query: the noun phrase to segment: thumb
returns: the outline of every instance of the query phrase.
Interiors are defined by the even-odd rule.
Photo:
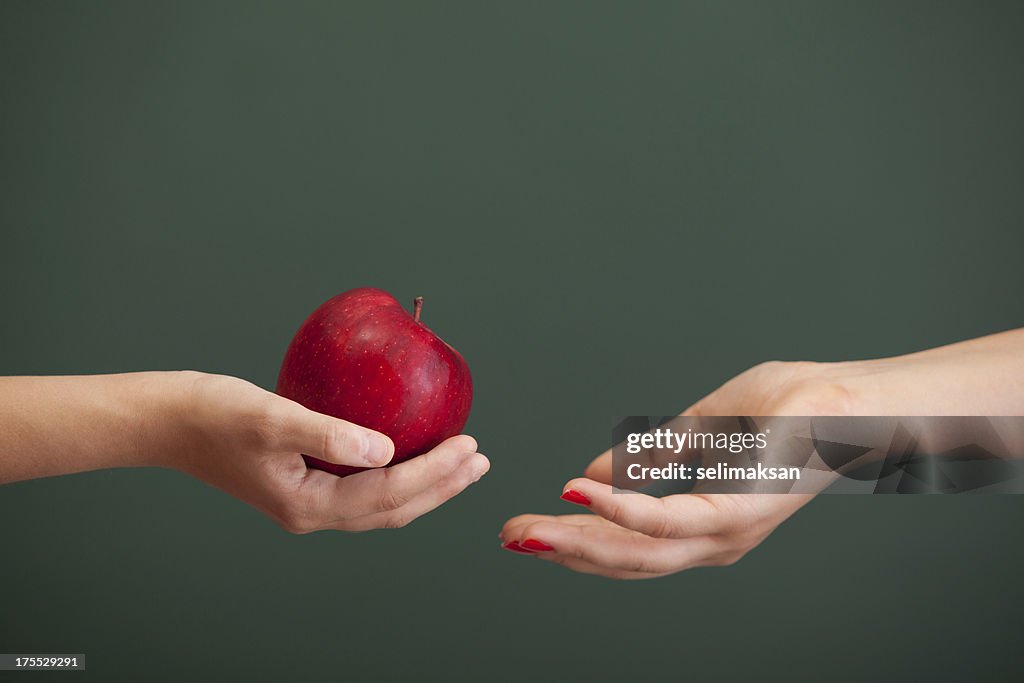
[[[394,456],[395,448],[391,439],[385,435],[347,421],[309,410],[297,403],[286,399],[280,408],[281,421],[278,428],[280,439],[279,445],[282,449],[312,456],[331,463],[361,467],[377,467],[387,464]]]
[[[585,470],[584,476],[590,479],[598,481],[602,483],[611,484],[613,480],[613,464],[612,451],[608,450],[601,454],[590,463]]]
[[[597,457],[588,465],[584,472],[584,477],[602,483],[616,486],[618,488],[630,489],[641,488],[647,484],[631,482],[625,475],[625,469],[632,460],[628,462],[616,462],[612,448]],[[650,458],[650,451],[644,453],[645,458]]]

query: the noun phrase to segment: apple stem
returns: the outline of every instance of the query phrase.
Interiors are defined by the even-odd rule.
[[[422,296],[418,296],[414,298],[414,322],[420,322],[420,316],[424,300]]]

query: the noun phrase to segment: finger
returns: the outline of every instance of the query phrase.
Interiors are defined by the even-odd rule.
[[[540,559],[556,564],[578,573],[596,575],[618,580],[636,580],[657,578],[662,575],[645,573],[631,572],[604,567],[573,557],[554,554],[535,555]]]
[[[557,522],[573,525],[591,524],[610,525],[612,524],[600,516],[591,514],[569,515],[548,515],[524,514],[507,520],[498,537],[504,541],[525,539],[521,531],[531,524],[544,521]]]
[[[369,470],[343,478],[311,469],[304,485],[310,501],[311,514],[325,524],[398,509],[422,492],[434,486],[444,478],[467,463],[475,453],[477,446],[476,440],[467,435],[459,435],[448,439],[427,453],[392,467]]]
[[[659,498],[633,492],[624,492],[609,485],[583,478],[569,481],[562,494],[586,502],[587,507],[600,516],[618,525],[655,538],[685,538],[723,533],[735,522],[731,513],[719,509],[706,498],[689,494],[675,495]]]
[[[362,467],[379,467],[389,462],[395,454],[394,443],[385,435],[350,422],[312,411],[293,401],[282,399],[276,402],[271,414],[272,432],[276,437],[274,447],[280,450],[300,453],[318,458],[331,463]]]
[[[522,549],[516,540],[525,540],[522,531],[531,524],[544,521],[559,521],[569,525],[612,525],[607,520],[595,515],[564,515],[560,516],[525,514],[511,519],[507,522],[500,535],[506,549],[509,549],[509,544],[514,543],[513,552],[535,556],[581,573],[598,575],[618,579],[630,579],[653,578],[654,574],[644,574],[601,567],[585,560],[553,552],[540,552]]]
[[[422,492],[404,505],[390,512],[382,512],[342,522],[334,527],[341,530],[354,531],[363,531],[382,528],[401,528],[427,513],[437,508],[463,491],[482,477],[489,470],[490,464],[487,458],[479,453],[473,453],[464,461],[462,465],[435,485]]]
[[[517,540],[522,547],[542,555],[559,555],[583,560],[597,566],[634,573],[654,574],[659,575],[683,570],[702,563],[721,551],[720,542],[709,537],[698,537],[680,540],[655,538],[611,525],[572,525],[549,521],[537,521],[520,530],[521,535]]]

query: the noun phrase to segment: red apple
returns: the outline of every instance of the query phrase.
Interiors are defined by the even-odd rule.
[[[392,465],[426,452],[462,430],[469,415],[472,398],[472,380],[464,358],[420,321],[422,298],[416,298],[413,315],[406,311],[392,295],[375,288],[357,288],[334,297],[315,310],[297,332],[286,353],[278,379],[277,393],[310,409],[350,421],[385,434],[393,440],[396,450]],[[308,466],[344,476],[362,468],[337,465],[304,455]]]

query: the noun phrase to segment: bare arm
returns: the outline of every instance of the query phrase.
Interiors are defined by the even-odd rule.
[[[189,385],[189,373],[165,373],[156,372],[78,377],[0,377],[0,483],[106,468],[166,464],[172,451],[173,435],[183,427],[184,404]]]
[[[657,498],[646,495],[616,495],[612,486],[612,456],[609,450],[591,463],[582,477],[570,481],[561,489],[565,500],[588,508],[592,514],[555,516],[526,514],[509,519],[500,535],[507,549],[533,555],[579,572],[626,579],[658,577],[694,567],[734,563],[771,534],[780,524],[813,498],[814,494],[684,494]],[[684,416],[813,416],[817,415],[852,416],[1024,416],[1024,328],[904,356],[878,360],[826,363],[804,362],[768,362],[755,367],[735,377],[685,411]]]
[[[0,378],[0,483],[114,467],[159,466],[181,470],[255,506],[288,530],[299,533],[323,529],[358,531],[402,526],[447,501],[484,475],[490,465],[471,436],[461,435],[450,438],[429,453],[387,469],[373,469],[343,478],[305,467],[302,453],[338,464],[377,468],[391,461],[395,448],[388,437],[345,421],[310,411],[298,404],[237,378],[193,372],[151,372],[100,376]]]

